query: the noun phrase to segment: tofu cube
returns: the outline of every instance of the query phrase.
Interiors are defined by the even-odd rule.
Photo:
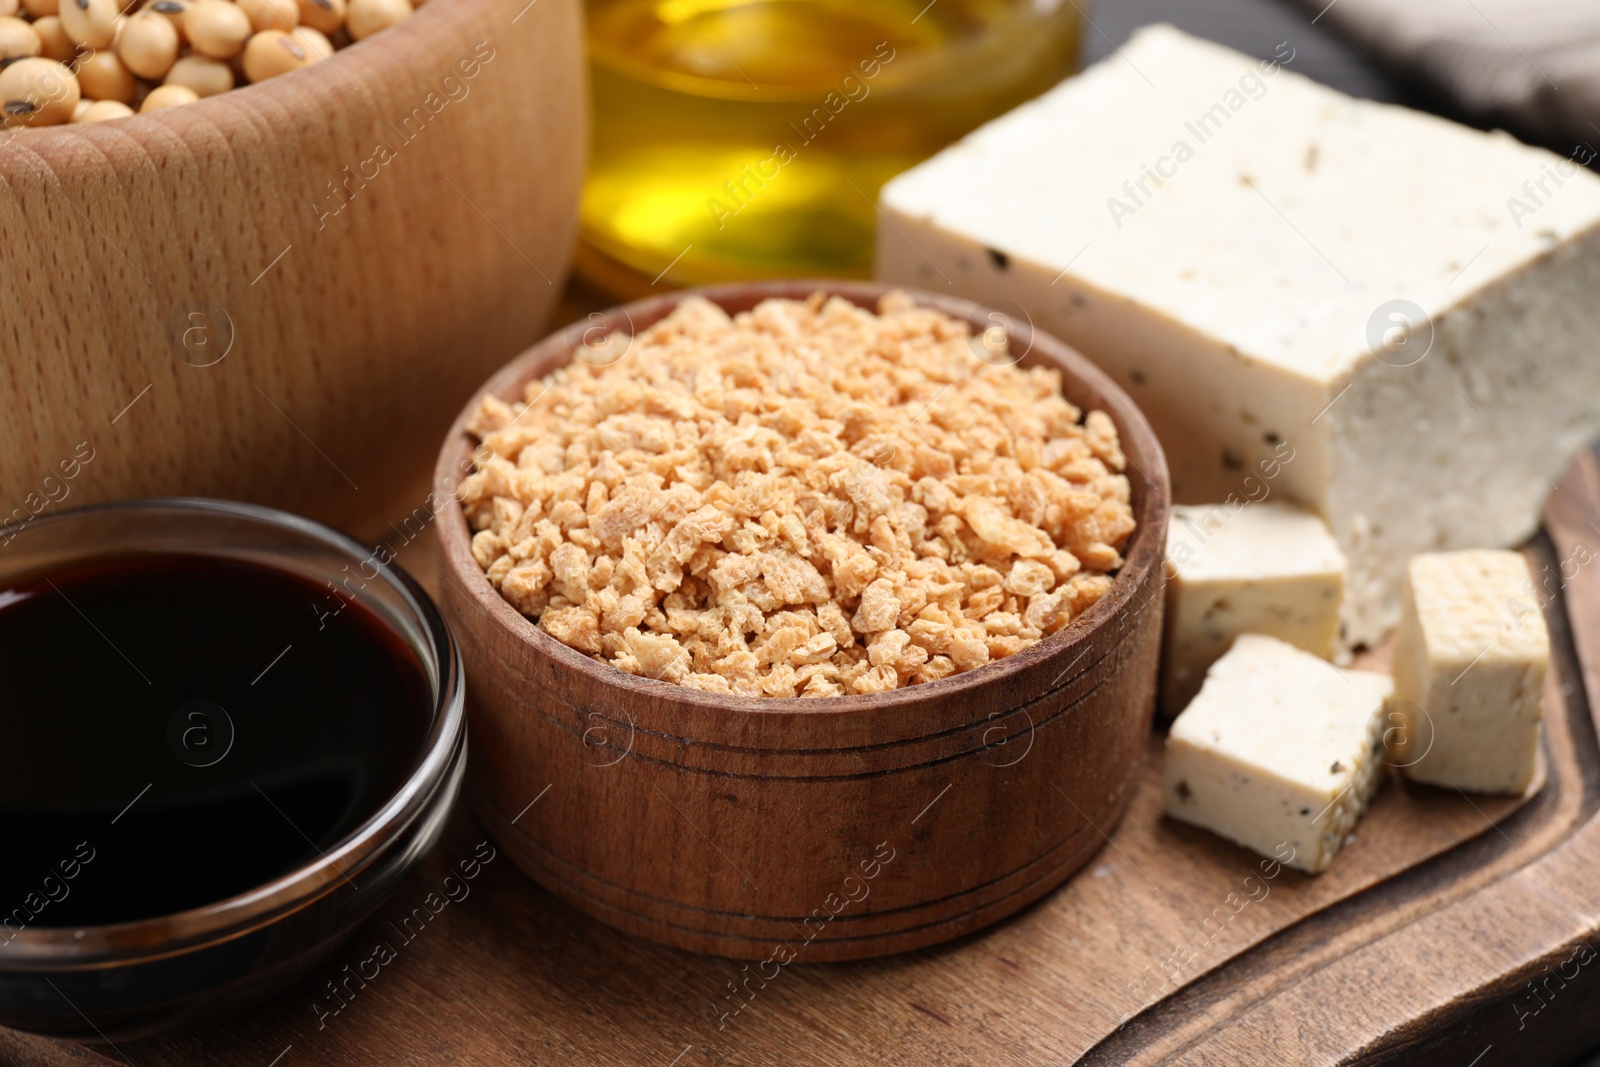
[[[1245,634],[1213,664],[1197,697],[1172,724],[1165,755],[1165,811],[1172,817],[1206,829],[1297,869],[1316,874],[1329,866],[1382,781],[1384,762],[1384,712],[1392,686],[1387,675],[1343,669],[1270,636]]]
[[[1169,529],[1166,554],[1167,594],[1160,705],[1163,716],[1174,717],[1193,699],[1210,667],[1242,633],[1266,634],[1327,659],[1335,657],[1346,560],[1324,522],[1314,514],[1288,504],[1265,502],[1259,504],[1175,506]]]
[[[957,294],[1012,313],[1076,346],[1115,378],[1144,410],[1165,447],[1178,502],[1260,498],[1263,486],[1323,516],[1350,563],[1343,622],[1347,644],[1374,644],[1396,625],[1406,560],[1420,552],[1518,545],[1535,531],[1548,483],[1600,428],[1600,299],[1600,177],[1583,166],[1595,149],[1582,145],[1568,158],[1404,108],[1351,98],[1298,75],[1293,41],[1258,60],[1158,25],[1141,30],[1117,53],[888,182],[882,191],[876,269],[880,280]]]
[[[1390,737],[1394,763],[1414,781],[1475,792],[1521,794],[1535,774],[1543,694],[1549,659],[1549,637],[1525,560],[1510,551],[1468,551],[1420,555],[1409,563],[1393,663],[1395,728]]]

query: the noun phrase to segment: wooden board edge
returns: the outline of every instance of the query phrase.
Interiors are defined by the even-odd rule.
[[[1600,768],[1592,759],[1580,771],[1585,797],[1580,822],[1562,842],[1477,891],[1424,914],[1263,995],[1246,1009],[1225,1019],[1213,1017],[1210,1026],[1175,1052],[1138,1062],[1235,1065],[1305,1062],[1311,1050],[1312,1062],[1493,1067],[1501,1063],[1558,1063],[1584,1052],[1600,1038],[1600,1016],[1592,1011],[1593,997],[1600,996],[1600,900],[1585,899],[1583,888],[1600,882]],[[1583,683],[1571,686],[1572,721],[1587,732],[1583,742],[1594,752],[1600,687],[1600,452],[1586,451],[1572,465],[1546,507],[1545,526],[1560,581],[1547,589],[1554,652],[1568,676]],[[1082,1065],[1129,1062],[1140,1044],[1114,1034],[1079,1060]],[[1213,1004],[1202,989],[1183,1005],[1190,1025]],[[1267,954],[1297,929],[1290,926],[1239,959]],[[1595,992],[1559,995],[1591,974]],[[1382,892],[1380,885],[1344,904]],[[1517,844],[1497,826],[1510,850]],[[1316,915],[1295,926],[1315,924]]]

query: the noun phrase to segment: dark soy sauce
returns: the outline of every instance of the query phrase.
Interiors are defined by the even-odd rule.
[[[396,791],[416,764],[432,712],[429,682],[420,659],[371,610],[351,601],[336,613],[327,588],[282,570],[200,556],[155,556],[105,561],[56,573],[0,594],[0,945],[26,927],[70,927],[132,921],[191,909],[246,892],[317,858],[376,812]]]

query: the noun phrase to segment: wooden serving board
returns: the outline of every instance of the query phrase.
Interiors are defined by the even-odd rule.
[[[499,854],[408,942],[395,929],[486,836],[468,812],[458,812],[445,841],[385,907],[311,977],[263,1008],[210,1029],[93,1050],[0,1030],[0,1062],[160,1065],[581,1064],[671,1067],[730,1064],[1263,1064],[1559,1064],[1600,1037],[1600,857],[1600,759],[1593,709],[1600,706],[1600,460],[1588,453],[1568,473],[1547,506],[1545,532],[1527,548],[1534,566],[1565,567],[1570,580],[1548,609],[1556,662],[1547,697],[1545,766],[1535,794],[1498,800],[1389,782],[1331,870],[1318,878],[1263,867],[1260,857],[1161,816],[1158,737],[1133,806],[1080,876],[1029,910],[985,932],[939,948],[850,965],[793,965],[763,977],[733,961],[691,955],[625,936],[577,913],[537,887]],[[354,975],[382,942],[397,956],[364,983]],[[432,561],[414,553],[409,563],[428,580]],[[1070,804],[1065,796],[1041,796],[1037,804]]]

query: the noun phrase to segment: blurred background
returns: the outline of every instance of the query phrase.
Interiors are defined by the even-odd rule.
[[[888,178],[1116,49],[1136,27],[1160,20],[1262,58],[1286,41],[1295,49],[1293,70],[1354,95],[1405,104],[1483,127],[1497,125],[1568,155],[1577,137],[1600,136],[1589,112],[1600,96],[1600,5],[1588,0],[1473,0],[1467,9],[1453,0],[1069,0],[587,0],[595,115],[591,168],[583,199],[577,269],[580,284],[602,298],[636,298],[657,285],[699,285],[750,277],[869,276],[876,192]]]
[[[881,184],[986,121],[1039,94],[1076,68],[1085,20],[1072,2],[1053,4],[1019,0],[820,0],[760,3],[696,0],[589,0],[587,7],[595,122],[589,177],[581,207],[579,271],[616,295],[636,294],[660,277],[674,284],[701,284],[754,277],[867,276],[870,271],[875,197]]]

